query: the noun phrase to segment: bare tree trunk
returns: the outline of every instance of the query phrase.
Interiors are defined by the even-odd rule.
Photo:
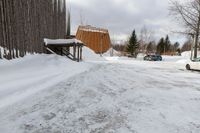
[[[195,36],[195,40],[194,51],[194,58],[197,58],[198,49],[199,37],[200,23],[200,13],[199,15],[198,22]]]
[[[28,53],[41,53],[44,51],[43,46],[43,38],[64,38],[66,30],[66,18],[65,13],[66,15],[65,7],[63,0],[50,0],[46,1],[42,0],[0,0],[0,46],[4,48],[4,54],[7,59],[11,59],[17,57],[22,57]],[[61,8],[62,5],[65,8]]]

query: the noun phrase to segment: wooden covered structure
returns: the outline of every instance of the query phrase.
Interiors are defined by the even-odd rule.
[[[107,29],[103,29],[90,26],[79,26],[79,27],[76,34],[76,38],[81,41],[88,47],[94,51],[95,53],[100,54],[107,52],[108,49],[110,48],[111,44],[109,33]]]
[[[52,54],[57,54],[62,56],[66,56],[70,59],[74,61],[77,61],[78,62],[82,60],[82,48],[84,45],[82,42],[76,39],[54,39],[56,40],[48,39],[44,39],[46,53],[49,54],[54,53]]]

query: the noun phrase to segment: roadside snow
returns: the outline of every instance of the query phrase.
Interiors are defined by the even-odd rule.
[[[181,55],[182,57],[186,58],[190,58],[191,56],[191,51],[184,51],[186,52],[182,52]],[[198,54],[199,57],[200,55],[200,51],[199,50],[197,54]]]
[[[10,105],[18,101],[28,97],[44,89],[47,89],[52,86],[64,80],[65,80],[71,76],[77,74],[86,70],[90,67],[90,65],[85,63],[78,63],[71,61],[64,57],[62,57],[55,55],[29,55],[23,58],[17,59],[11,61],[3,60],[0,63],[0,72],[1,76],[0,77],[0,108],[5,106]]]

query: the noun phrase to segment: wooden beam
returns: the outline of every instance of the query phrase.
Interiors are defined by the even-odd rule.
[[[80,46],[78,46],[78,58],[77,56],[78,63],[80,60],[80,52],[79,54],[80,50]]]
[[[74,44],[73,49],[73,58],[75,62],[76,59],[76,46]]]
[[[82,45],[80,48],[80,60],[82,60]]]

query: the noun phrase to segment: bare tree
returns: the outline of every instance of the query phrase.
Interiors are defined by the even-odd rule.
[[[149,43],[154,41],[154,32],[150,30],[148,30],[146,26],[143,26],[140,32],[139,41],[140,45],[140,49],[139,47],[140,51],[145,52],[147,49],[147,47]]]
[[[186,40],[181,48],[181,50],[182,52],[187,51],[189,51],[191,49],[192,41],[192,40],[188,38],[188,40]]]
[[[183,2],[183,1],[181,2],[177,0],[171,0],[171,4],[170,9],[171,13],[185,28],[185,33],[189,33],[188,34],[193,36],[194,42],[194,58],[198,57],[197,56],[198,45],[200,32],[200,0],[188,0]]]

